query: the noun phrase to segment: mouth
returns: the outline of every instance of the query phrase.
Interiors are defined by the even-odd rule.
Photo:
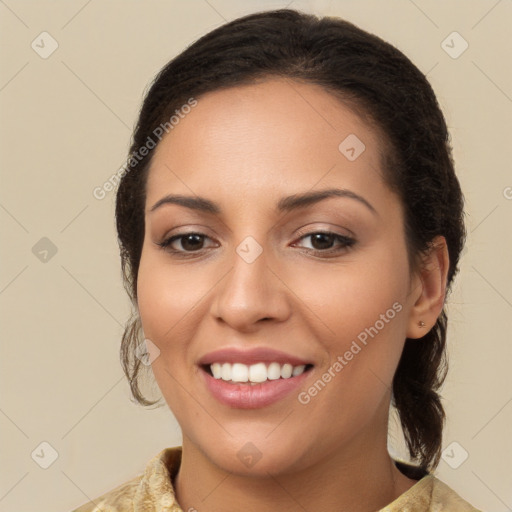
[[[275,362],[267,363],[261,362],[250,365],[239,363],[217,363],[200,365],[202,379],[211,395],[220,403],[233,409],[257,409],[269,406],[283,399],[299,389],[311,375],[314,364],[308,364],[293,366],[289,363],[281,364]]]

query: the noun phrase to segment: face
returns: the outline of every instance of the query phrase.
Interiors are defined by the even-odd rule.
[[[161,352],[151,365],[160,390],[180,425],[186,442],[215,466],[240,474],[284,474],[338,454],[361,453],[385,444],[391,384],[405,340],[409,313],[413,303],[401,204],[381,178],[381,141],[372,128],[326,91],[317,86],[275,79],[206,94],[158,144],[148,175],[144,241],[138,277],[138,305],[145,336]],[[208,200],[194,203],[172,199],[176,195]],[[305,362],[304,373],[288,378],[290,363],[297,375]],[[227,382],[248,377],[259,384]],[[209,375],[210,365],[205,363],[218,363],[213,369],[221,378]],[[304,194],[317,194],[305,201],[296,200]],[[339,192],[321,195],[317,193],[331,189]],[[247,455],[256,455],[256,463],[249,462]],[[225,348],[228,352],[209,355]]]

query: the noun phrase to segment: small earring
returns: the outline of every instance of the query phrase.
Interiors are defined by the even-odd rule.
[[[420,328],[424,328],[426,325],[423,321],[419,321],[418,325],[419,325]]]

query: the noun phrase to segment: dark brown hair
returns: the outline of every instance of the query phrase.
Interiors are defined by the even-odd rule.
[[[137,277],[144,235],[145,182],[154,148],[141,157],[141,149],[155,139],[155,129],[165,123],[191,97],[198,99],[208,92],[250,83],[270,77],[279,77],[320,85],[370,120],[380,132],[384,150],[382,170],[385,181],[401,200],[404,211],[406,239],[411,270],[417,270],[421,255],[428,251],[436,235],[445,236],[449,253],[448,289],[457,271],[459,258],[465,239],[463,196],[454,171],[447,127],[434,93],[425,76],[395,47],[346,21],[333,17],[320,17],[284,9],[248,15],[223,25],[202,37],[173,59],[158,73],[144,99],[130,149],[129,167],[119,183],[116,204],[116,219],[125,287],[135,307],[137,303]],[[447,317],[444,307],[435,325],[421,340],[407,339],[393,382],[392,402],[398,413],[411,458],[427,469],[435,468],[439,462],[445,416],[438,391],[446,376],[447,365],[445,352]],[[141,325],[136,310],[126,326],[121,345],[121,361],[135,400],[144,405],[156,404],[144,397],[139,386],[140,361],[134,353],[141,340]]]

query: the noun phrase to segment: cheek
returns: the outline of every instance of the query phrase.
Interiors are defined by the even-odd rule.
[[[208,315],[209,300],[221,275],[225,272],[216,267],[196,266],[192,263],[182,263],[170,262],[166,254],[162,254],[143,248],[137,282],[138,308],[145,337],[155,343],[160,351],[160,356],[152,364],[153,371],[160,384],[162,377],[166,377],[165,372],[170,372],[176,377],[182,379],[189,378],[198,370],[195,365],[196,349],[192,341],[201,338],[198,332]]]
[[[324,396],[332,407],[336,407],[340,399],[352,410],[370,414],[382,399],[391,385],[403,347],[407,323],[406,304],[408,281],[406,254],[395,248],[382,248],[365,258],[334,269],[330,266],[317,266],[314,281],[302,277],[297,293],[307,297],[307,305],[319,318],[317,336],[329,358],[320,370],[335,375],[331,391]]]
[[[179,349],[181,340],[186,338],[184,330],[192,325],[186,320],[194,311],[205,292],[197,283],[190,280],[190,274],[176,266],[167,265],[161,257],[144,253],[144,249],[139,268],[137,289],[138,297],[138,306],[145,337],[155,342],[162,351]],[[172,339],[174,343],[169,343]]]
[[[177,418],[182,418],[190,406],[190,398],[183,390],[184,383],[191,378],[190,371],[196,371],[189,353],[189,340],[193,338],[198,321],[195,317],[199,314],[199,306],[206,291],[190,281],[190,274],[176,266],[172,267],[166,263],[164,258],[143,251],[139,268],[137,288],[139,312],[145,338],[151,340],[159,349],[159,356],[153,360],[151,366],[154,377],[170,409]]]
[[[334,426],[326,427],[334,436],[340,430],[350,431],[367,422],[384,403],[391,389],[393,378],[405,342],[407,277],[403,270],[408,261],[398,253],[383,251],[374,257],[333,270],[326,265],[325,270],[317,268],[314,282],[303,277],[297,284],[307,298],[307,305],[316,314],[318,330],[316,334],[328,357],[317,375],[318,380],[301,395],[301,404],[307,402],[310,414],[304,424],[315,423],[327,409]]]
[[[147,259],[142,256],[138,277],[137,291],[138,295],[138,307],[145,336],[155,342],[160,341],[164,335],[166,331],[170,329],[174,323],[174,311],[170,310],[166,307],[171,299],[171,289],[163,285],[161,273],[156,267],[151,268]],[[160,349],[162,348],[160,343],[158,343]]]
[[[334,344],[353,339],[376,323],[381,327],[380,317],[384,314],[386,320],[390,319],[382,333],[391,331],[390,327],[392,323],[395,329],[402,325],[405,315],[396,314],[396,309],[405,310],[405,302],[407,294],[408,279],[404,269],[408,263],[402,256],[390,250],[387,254],[383,251],[377,256],[351,262],[345,266],[316,265],[314,280],[308,277],[312,273],[302,272],[299,279],[295,278],[295,290],[299,296],[304,297],[307,304],[317,315],[330,332],[329,338]],[[400,304],[393,309],[395,303]]]

